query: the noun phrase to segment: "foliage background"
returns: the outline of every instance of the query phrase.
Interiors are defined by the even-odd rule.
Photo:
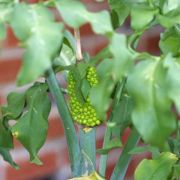
[[[166,56],[161,58],[161,61],[156,57],[145,54],[139,56],[143,61],[138,64],[135,68],[134,73],[130,74],[129,71],[132,67],[132,62],[127,64],[128,60],[139,54],[133,54],[127,49],[126,44],[127,41],[125,37],[121,35],[113,34],[110,50],[113,55],[114,63],[109,71],[112,74],[115,81],[120,80],[123,75],[129,74],[128,82],[128,89],[135,99],[136,107],[133,112],[133,123],[139,131],[143,139],[153,145],[163,148],[164,142],[169,134],[175,129],[174,118],[170,112],[171,99],[175,102],[177,109],[179,108],[178,99],[178,79],[174,78],[179,72],[178,70],[178,66],[174,66],[174,61],[178,60],[178,47],[172,45],[178,38],[178,26],[173,27],[178,21],[178,14],[171,13],[171,11],[177,8],[178,13],[178,8],[174,6],[165,6],[170,1],[157,3],[153,1],[148,1],[150,8],[141,2],[131,8],[131,5],[127,3],[129,6],[124,5],[123,9],[126,17],[126,15],[130,10],[132,18],[131,27],[136,30],[135,36],[137,36],[149,26],[156,24],[158,22],[163,26],[169,28],[169,29],[162,38],[160,45],[161,49]],[[16,8],[13,17],[12,25],[18,38],[27,43],[27,50],[25,53],[24,69],[22,69],[18,77],[18,83],[23,84],[29,82],[37,77],[48,67],[51,60],[50,59],[58,49],[50,49],[45,46],[39,46],[38,43],[49,42],[48,45],[51,41],[58,47],[59,42],[46,30],[38,26],[33,29],[27,22],[27,29],[24,29],[19,20],[23,20],[25,23],[25,19],[32,18],[33,12],[44,13],[46,14],[44,10],[38,7],[29,11],[29,16],[23,17],[19,14],[19,10],[27,12],[28,8],[25,4]],[[100,28],[91,13],[87,13],[82,6],[77,5],[79,11],[72,11],[79,17],[73,20],[74,16],[67,12],[71,10],[71,4],[62,0],[57,6],[60,12],[66,14],[63,16],[69,15],[65,19],[69,25],[76,27],[82,24],[86,21],[90,22],[95,32],[104,34],[112,32],[112,28],[108,23],[108,18],[106,12],[99,13],[98,18],[99,16],[98,22],[105,19],[106,23],[103,20]],[[108,100],[104,101],[93,101],[96,98],[91,98],[100,115],[103,115],[107,108]],[[48,14],[46,20],[35,18],[37,24],[42,24],[44,28],[47,24],[52,26],[56,33],[56,27],[59,31],[61,27],[51,23],[51,18]],[[32,69],[29,69],[28,58],[32,58],[31,62],[34,68],[33,62],[35,62],[37,58],[45,59],[46,64],[42,64],[40,63],[34,71],[34,76],[30,76]],[[27,145],[29,144],[25,144],[31,155],[33,161],[40,163],[36,156],[36,152]],[[118,15],[117,13],[116,15],[117,7],[123,8],[118,6],[115,2],[111,1],[115,14],[116,19]],[[150,91],[157,84],[163,89],[167,90],[166,92],[160,91],[156,86],[154,91],[155,95]],[[109,81],[108,77],[101,83],[101,87],[108,85],[112,90],[111,84],[105,84]],[[44,53],[37,54],[32,51],[33,45],[36,45],[39,51]],[[138,21],[140,17],[139,10],[144,12],[141,23]],[[12,133],[16,133],[16,127],[18,130],[18,125],[12,128]],[[118,23],[122,24],[122,19],[119,19],[119,22],[115,20],[114,27]],[[149,119],[144,122],[146,114],[150,114]],[[81,13],[87,15],[85,20],[81,15]],[[172,34],[175,36],[173,40],[168,36]],[[29,31],[33,31],[33,35],[29,37]],[[121,44],[121,48],[117,49],[119,41]],[[145,123],[139,124],[139,119],[140,119]],[[158,139],[153,138],[158,135],[160,135]],[[118,70],[117,67],[121,67],[121,71]],[[146,131],[147,127],[150,127],[148,132]],[[98,108],[103,106],[104,109],[98,109]],[[167,122],[162,122],[164,118]],[[140,94],[139,89],[143,90]],[[160,13],[158,12],[158,8],[160,8]],[[35,40],[39,38],[39,42]],[[167,77],[166,81],[163,77]],[[169,121],[169,125],[165,124]],[[94,97],[93,92],[91,97]],[[66,3],[68,8],[66,10]],[[171,20],[173,16],[175,19]],[[172,71],[177,68],[175,72]],[[26,71],[27,76],[24,75]],[[140,111],[142,107],[144,110]],[[169,119],[173,119],[170,122]]]

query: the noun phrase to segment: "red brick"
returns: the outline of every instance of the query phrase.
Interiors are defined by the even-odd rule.
[[[159,27],[155,27],[155,28],[149,30],[143,34],[138,45],[138,46],[137,50],[141,52],[147,51],[148,52],[154,55],[158,55],[160,54],[159,43],[160,38],[160,34],[162,31],[163,30]]]
[[[64,129],[63,129],[60,117],[58,116],[59,117],[55,117],[49,121],[48,137],[48,139],[50,139],[59,138],[64,136]]]
[[[19,59],[15,59],[13,60],[0,60],[0,84],[4,84],[10,82],[12,82],[16,80],[16,77],[21,65],[21,61]]]
[[[12,47],[16,47],[18,45],[18,41],[15,36],[11,28],[8,26],[7,29],[7,36],[4,42],[3,43],[3,47],[6,47],[4,48],[8,47],[8,48]]]
[[[94,35],[88,35],[90,36],[82,37],[81,40],[82,46],[82,50],[83,52],[87,52],[92,56],[96,55],[96,53],[100,51],[100,49],[104,48],[107,44],[108,42],[106,38],[102,36]]]
[[[54,173],[58,168],[57,157],[60,154],[56,154],[55,152],[50,153],[50,152],[42,156],[41,159],[42,160],[44,164],[42,166],[38,166],[30,163],[26,161],[23,161],[17,162],[20,166],[20,170],[16,170],[8,166],[7,170],[6,171],[6,180],[29,180],[31,179],[40,177]]]

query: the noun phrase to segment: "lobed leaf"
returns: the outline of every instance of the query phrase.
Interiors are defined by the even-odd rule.
[[[57,2],[56,3],[57,9],[58,9],[63,19],[69,26],[74,28],[78,28],[83,25],[87,23],[90,23],[95,33],[99,34],[103,34],[112,33],[112,27],[110,17],[107,11],[103,11],[95,13],[94,13],[87,11],[86,7],[80,2],[76,0],[62,0]]]
[[[162,61],[154,61],[149,59],[142,62],[138,63],[131,74],[129,75],[127,83],[128,83],[128,89],[130,93],[134,99],[135,105],[134,103],[134,108],[132,114],[132,120],[134,125],[144,140],[152,145],[157,146],[162,148],[169,135],[175,130],[176,126],[176,121],[174,116],[171,110],[172,101],[170,99],[168,95],[168,84],[165,77],[167,77],[167,69],[163,67]]]
[[[128,48],[127,41],[127,39],[125,35],[114,33],[110,46],[110,50],[113,55],[114,59],[113,60],[113,64],[112,73],[111,71],[112,77],[116,80],[121,80],[123,76],[126,76],[132,68],[133,66],[133,59],[132,61],[133,55]]]
[[[40,76],[50,67],[51,67],[51,63],[52,59],[56,56],[59,50],[63,36],[61,32],[62,30],[62,25],[55,22],[53,17],[49,10],[43,6],[37,5],[28,5],[24,3],[20,3],[15,6],[12,15],[11,21],[11,25],[15,34],[17,38],[23,42],[26,48],[23,57],[23,65],[19,73],[18,78],[18,84],[21,85],[31,82],[36,79]]]
[[[42,164],[37,155],[37,154],[40,148],[41,148],[45,141],[47,133],[48,125],[48,117],[50,110],[50,101],[47,92],[47,86],[43,84],[36,84],[26,91],[26,95],[27,111],[21,116],[17,122],[12,128],[11,130],[13,134],[24,146],[28,151],[30,155],[30,158],[31,162],[38,164]]]

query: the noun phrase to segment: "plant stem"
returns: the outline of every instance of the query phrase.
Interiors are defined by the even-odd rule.
[[[73,123],[70,113],[65,100],[58,83],[54,73],[52,69],[49,69],[48,71],[48,75],[47,80],[49,87],[50,91],[52,94],[56,102],[58,110],[61,116],[62,121],[68,146],[69,155],[71,166],[72,173],[73,177],[81,175],[80,174],[80,163],[79,159],[81,158],[80,148],[78,142],[78,140]]]
[[[81,61],[83,58],[82,54],[81,45],[80,34],[79,29],[74,29],[74,35],[76,42],[76,57],[78,61]]]
[[[106,169],[108,155],[107,154],[105,155],[101,155],[100,160],[99,167],[99,171],[100,175],[103,175],[101,176],[105,177]],[[109,142],[111,137],[111,129],[108,127],[107,126],[105,133],[103,144],[103,148],[105,148]]]
[[[96,167],[96,128],[91,129],[90,131],[86,132],[81,128],[80,129],[80,145],[83,158],[82,160],[82,164],[81,168],[83,172],[82,174],[90,174],[95,171]]]
[[[110,116],[109,121],[110,122],[112,122],[113,121],[114,111],[119,102],[122,95],[124,86],[126,82],[126,78],[124,78],[121,84],[120,81],[117,85],[115,96],[112,108],[113,109]],[[107,162],[108,154],[104,155],[101,155],[100,160],[99,169],[99,173],[104,177],[105,177],[106,167]],[[106,128],[104,140],[103,144],[103,148],[106,148],[107,144],[108,145],[111,138],[111,133],[112,135],[111,128],[112,127],[107,126]]]
[[[139,134],[138,133],[134,127],[131,132],[130,136],[127,141],[125,145],[118,161],[113,171],[111,178],[111,180],[124,180],[124,179],[127,169],[132,157],[133,156],[129,154],[129,151],[132,150],[132,149],[138,142],[140,138]]]

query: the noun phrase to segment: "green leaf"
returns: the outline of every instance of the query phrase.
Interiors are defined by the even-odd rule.
[[[122,96],[119,102],[115,108],[113,110],[113,118],[110,124],[111,124],[112,133],[114,134],[116,132],[116,128],[119,132],[119,136],[125,128],[131,123],[131,115],[133,107],[133,103],[131,97],[130,97],[126,94]]]
[[[164,63],[165,64],[164,66],[168,68],[167,78],[168,88],[168,94],[169,96],[173,101],[174,102],[177,109],[180,114],[180,95],[179,91],[180,87],[180,78],[179,80],[180,74],[180,59],[171,58],[173,57],[171,55],[167,55],[165,58]]]
[[[161,35],[160,46],[161,51],[165,54],[172,53],[172,55],[176,56],[179,55],[180,51],[180,29],[176,28],[177,27],[173,27],[169,29],[168,29]]]
[[[141,154],[147,152],[151,152],[153,155],[155,157],[159,155],[159,151],[158,148],[151,146],[147,145],[149,146],[139,146],[132,149],[129,153],[130,154]]]
[[[78,28],[83,25],[87,23],[90,23],[95,33],[100,34],[104,34],[111,33],[112,31],[112,27],[110,17],[108,12],[107,11],[103,11],[95,13],[89,12],[87,11],[85,6],[80,2],[76,0],[62,0],[55,3],[63,19],[66,23],[68,25],[71,27],[76,28]]]
[[[136,146],[140,138],[139,134],[138,133],[135,128],[132,128],[130,136],[129,136],[125,145],[121,153],[115,166],[110,179],[114,180],[118,179],[123,180],[125,179],[125,175],[129,166],[130,161],[131,163],[132,155],[128,154],[128,152]]]
[[[9,0],[11,1],[7,1],[4,3],[0,3],[0,21],[4,23],[7,22],[9,22],[11,14],[12,8],[12,3],[11,2],[13,1]]]
[[[91,89],[90,92],[90,97],[91,103],[96,110],[97,113],[100,118],[100,119],[105,120],[106,116],[106,112],[108,109],[110,105],[111,99],[110,100],[111,93],[113,89],[114,85],[114,83],[110,78],[106,78],[102,80],[101,80],[99,84]]]
[[[13,160],[10,154],[8,149],[0,147],[0,154],[3,158],[3,159],[9,163],[13,168],[18,169],[19,169],[19,167]]]
[[[0,24],[0,40],[4,40],[6,37],[6,30],[5,26],[1,21]]]
[[[8,105],[3,107],[2,107],[1,111],[2,109],[3,118],[5,118],[9,120],[11,119],[15,120],[16,119],[20,116],[23,111],[23,109],[25,105],[25,100],[24,93],[19,93],[13,92],[9,94],[7,98]]]
[[[81,85],[81,91],[84,98],[87,99],[89,95],[90,88],[91,88],[88,81],[85,79],[83,79]]]
[[[172,27],[177,24],[179,24],[180,20],[180,8],[177,8],[177,9],[170,12],[164,15],[159,14],[158,16],[157,14],[157,19],[162,26],[166,28],[168,28]]]
[[[112,13],[111,14],[113,22],[115,28],[120,26],[122,25],[129,14],[130,10],[129,8],[123,0],[118,0],[120,1],[114,0],[109,0],[109,4],[111,8]],[[116,20],[113,18],[117,18],[117,22],[115,23],[114,21]]]
[[[146,159],[141,162],[138,166],[135,172],[135,180],[144,180],[144,178],[147,180],[154,180],[167,179],[172,170],[173,165],[177,162],[178,159],[176,155],[169,152],[164,152],[156,159],[152,160],[148,160]]]
[[[15,34],[18,39],[22,41],[26,48],[23,58],[23,65],[18,76],[18,84],[21,85],[28,83],[36,79],[40,76],[50,67],[51,67],[51,63],[52,59],[56,56],[59,50],[63,36],[61,32],[62,30],[62,25],[55,22],[52,15],[48,9],[39,5],[29,5],[22,3],[15,6],[13,12],[11,21],[11,25]]]
[[[131,10],[131,26],[134,30],[139,31],[146,29],[150,24],[153,20],[155,15],[157,12],[157,10],[153,8],[148,7],[150,6],[140,5],[135,5],[137,6],[133,6],[133,8]]]
[[[107,146],[106,146],[102,149],[97,149],[97,151],[96,152],[100,154],[106,154],[111,150],[113,149],[122,147],[122,141],[121,143],[120,138],[115,138],[111,139],[108,143]]]
[[[180,179],[178,179],[180,176],[180,165],[179,164],[175,164],[177,165],[174,165],[174,170],[173,177],[178,180]]]
[[[67,30],[65,30],[64,33],[64,43],[71,48],[74,53],[76,52],[76,42],[74,36]]]
[[[167,77],[167,69],[163,67],[162,60],[152,60],[148,60],[142,61],[137,64],[133,72],[129,75],[127,83],[129,91],[133,98],[135,103],[132,115],[132,120],[134,125],[137,129],[141,136],[146,142],[152,144],[150,145],[157,146],[163,148],[165,142],[170,134],[175,130],[176,126],[176,121],[171,109],[172,102],[171,101],[168,94],[168,84],[165,77]]]
[[[44,84],[36,84],[26,91],[26,95],[27,111],[20,118],[17,122],[12,128],[11,130],[13,134],[24,146],[29,152],[30,154],[30,158],[31,162],[38,164],[41,164],[41,162],[37,156],[37,153],[44,143],[46,138],[48,126],[48,117],[50,110],[50,102],[47,91],[47,86]]]
[[[74,53],[70,47],[64,44],[63,43],[62,47],[59,57],[56,58],[53,63],[55,66],[66,66],[70,65],[75,64],[76,60],[76,58],[74,54]]]
[[[110,47],[110,50],[113,55],[114,59],[113,60],[112,77],[116,80],[121,80],[122,77],[127,75],[132,68],[133,67],[133,63],[132,59],[133,55],[132,54],[129,50],[127,44],[127,39],[125,35],[114,33]]]
[[[163,2],[161,6],[162,6],[161,9],[162,9],[162,13],[165,14],[166,14],[179,8],[180,6],[180,1],[178,0],[163,0]]]
[[[3,122],[0,118],[0,147],[4,148],[8,148],[9,149],[13,148],[13,140],[11,132],[8,128],[4,126]]]
[[[106,59],[108,58],[104,59],[102,62],[101,61],[99,65],[98,63],[97,71],[99,78],[102,79],[110,76],[112,71],[113,65],[113,60],[111,59]]]

